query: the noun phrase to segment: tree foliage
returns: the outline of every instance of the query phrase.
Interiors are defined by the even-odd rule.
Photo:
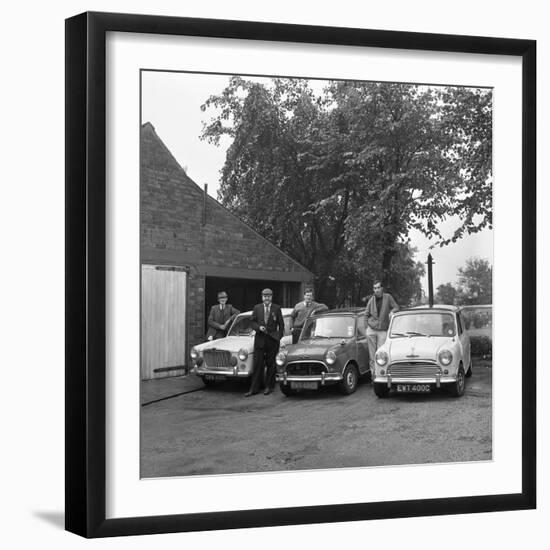
[[[438,286],[435,299],[436,303],[446,304],[469,305],[488,305],[492,304],[492,267],[490,263],[487,259],[476,257],[472,257],[467,259],[464,266],[459,268],[457,275],[458,277],[456,286],[449,282]]]
[[[443,245],[491,224],[490,170],[491,166],[491,92],[465,88],[438,88],[390,83],[356,82],[329,82],[321,94],[313,92],[305,79],[273,79],[265,84],[233,76],[221,94],[208,98],[202,108],[215,114],[204,126],[202,138],[218,145],[223,135],[231,139],[221,177],[219,200],[247,223],[313,272],[316,277],[317,294],[332,304],[348,300],[355,302],[362,293],[369,290],[373,277],[383,278],[386,288],[403,287],[402,301],[414,300],[420,285],[421,271],[412,259],[406,235],[414,227]],[[440,222],[450,216],[459,216],[463,223],[449,239],[440,233]],[[407,276],[412,283],[404,290]]]
[[[457,300],[460,305],[487,305],[492,304],[492,267],[488,260],[482,258],[474,257],[466,260],[465,266],[458,269],[458,287]]]
[[[438,286],[436,292],[435,299],[435,303],[440,304],[446,304],[451,305],[455,304],[457,293],[456,288],[450,283],[446,283]]]

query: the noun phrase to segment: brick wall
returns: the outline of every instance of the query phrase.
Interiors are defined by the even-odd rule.
[[[296,274],[296,280],[309,278],[310,273],[242,222],[211,197],[206,198],[206,224],[203,224],[204,193],[185,173],[162,142],[151,125],[147,123],[141,129],[141,200],[140,204],[141,222],[141,249],[169,251],[176,264],[190,266],[188,293],[189,321],[189,339],[191,345],[204,339],[204,299],[205,285],[204,266],[208,264],[210,275],[213,267],[240,269],[245,278],[247,270],[261,270],[276,273],[284,272]]]

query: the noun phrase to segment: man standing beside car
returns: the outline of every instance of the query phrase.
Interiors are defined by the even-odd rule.
[[[295,305],[293,312],[291,313],[292,325],[292,342],[293,344],[297,343],[301,331],[307,318],[314,313],[328,310],[328,307],[324,304],[313,301],[313,288],[306,288],[304,292],[304,300]]]
[[[225,337],[232,320],[241,312],[228,303],[227,304],[228,296],[224,290],[217,293],[218,305],[212,306],[208,319],[208,330],[206,336],[208,341],[209,341]]]
[[[262,303],[254,306],[251,318],[251,327],[256,331],[254,341],[254,365],[250,388],[245,397],[259,393],[262,383],[265,387],[264,395],[269,395],[273,391],[275,384],[275,376],[276,366],[275,359],[279,349],[280,341],[284,334],[284,322],[280,306],[272,303],[273,292],[267,288],[262,291]],[[265,381],[264,378],[264,360],[266,366]]]
[[[385,342],[389,326],[390,316],[399,311],[399,307],[393,297],[388,293],[384,293],[381,281],[378,280],[374,282],[373,289],[374,293],[369,300],[366,306],[365,315],[367,326],[366,334],[369,353],[369,359],[371,374],[374,373],[374,364],[375,354],[378,348]]]

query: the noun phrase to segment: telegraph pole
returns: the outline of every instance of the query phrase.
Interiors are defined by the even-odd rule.
[[[429,307],[432,308],[434,299],[433,286],[433,259],[431,253],[428,254],[428,259],[427,263],[428,267],[428,285],[429,303]]]

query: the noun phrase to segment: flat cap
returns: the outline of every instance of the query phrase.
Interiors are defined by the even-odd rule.
[[[267,288],[266,288],[262,290],[262,295],[273,295],[273,293],[271,289]]]

